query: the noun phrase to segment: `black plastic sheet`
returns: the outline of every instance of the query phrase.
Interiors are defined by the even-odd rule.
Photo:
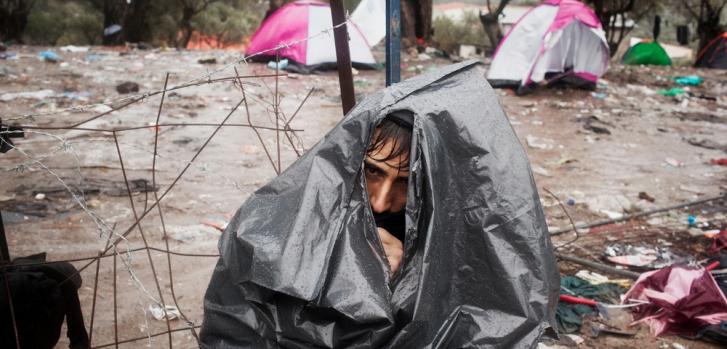
[[[398,83],[359,102],[329,134],[279,176],[253,194],[239,209],[219,242],[220,257],[204,300],[205,315],[201,335],[203,348],[534,348],[546,329],[555,327],[554,313],[560,284],[545,220],[527,157],[492,90],[473,61],[468,61]],[[414,113],[403,264],[399,273],[391,276],[371,211],[362,172],[367,146],[376,125],[390,112],[406,109]]]

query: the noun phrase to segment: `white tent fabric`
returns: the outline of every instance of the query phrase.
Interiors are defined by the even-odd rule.
[[[377,44],[385,37],[386,31],[386,11],[385,0],[362,0],[352,14],[350,18],[352,22],[356,24],[357,28],[361,30],[361,33],[366,40],[369,46],[373,46]]]
[[[487,78],[491,80],[503,80],[522,81],[526,80],[540,52],[541,46],[533,43],[540,43],[546,34],[549,27],[555,18],[558,12],[558,8],[554,6],[538,6],[522,17],[518,23],[514,26],[509,34],[503,40],[497,52],[496,59],[493,60]]]
[[[336,62],[335,46],[333,40],[333,33],[331,32],[326,34],[315,36],[308,41],[308,47],[306,53],[306,65],[314,65],[329,62]],[[349,25],[348,29],[350,57],[353,62],[368,64],[375,64],[376,62],[366,41],[357,27],[357,25]],[[310,6],[308,13],[308,33],[319,33],[333,26],[330,7],[324,6]]]
[[[487,76],[493,85],[507,86],[518,85],[522,86],[543,81],[548,73],[557,73],[556,77],[563,77],[572,75],[595,85],[596,80],[606,72],[609,57],[607,41],[598,19],[590,8],[577,0],[546,0],[543,4],[539,5],[523,16],[502,41],[496,52]]]
[[[551,72],[562,72],[565,67],[571,67],[576,72],[589,72],[594,75],[601,76],[606,72],[607,64],[603,63],[602,43],[606,41],[603,31],[586,26],[577,21],[573,21],[563,29],[550,33],[546,36],[543,56],[537,62],[530,77],[532,81],[538,82],[543,80],[546,73]]]

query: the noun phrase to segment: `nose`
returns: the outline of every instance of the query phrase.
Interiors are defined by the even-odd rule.
[[[375,213],[383,213],[388,211],[391,207],[391,200],[390,196],[391,188],[391,183],[388,182],[390,181],[386,181],[369,193],[370,204],[372,209]]]

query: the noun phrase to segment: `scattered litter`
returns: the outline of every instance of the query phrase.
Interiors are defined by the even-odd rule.
[[[700,77],[695,75],[689,75],[691,76],[687,76],[677,77],[674,79],[677,84],[681,85],[696,86],[700,85],[703,81],[704,80]]]
[[[686,92],[683,88],[672,88],[672,89],[665,90],[667,89],[657,91],[657,93],[666,96],[671,96],[669,97],[677,96],[683,94],[687,93]]]
[[[542,141],[545,141],[537,137],[532,135],[528,135],[526,138],[527,143],[529,147],[536,149],[548,150],[553,148],[552,144],[549,144]]]
[[[188,144],[193,141],[193,138],[189,137],[182,137],[172,141],[173,144],[180,145],[184,145]]]
[[[684,163],[683,162],[673,158],[665,158],[665,162],[670,165],[674,167],[683,167],[684,165]]]
[[[103,104],[98,104],[93,107],[92,110],[93,111],[97,113],[105,113],[110,111],[114,108],[111,108],[110,106]]]
[[[126,94],[134,92],[139,92],[139,86],[138,84],[133,82],[128,81],[120,84],[116,86],[116,91],[120,94]]]
[[[6,60],[10,60],[17,59],[17,54],[13,52],[0,52],[0,59]]]
[[[620,244],[616,244],[608,245],[604,250],[604,254],[609,261],[613,263],[627,266],[645,268],[662,268],[677,263],[685,263],[691,260],[691,257],[685,257],[679,256],[673,253],[669,247],[656,247],[636,246],[628,244]]]
[[[672,342],[672,348],[675,349],[687,349],[687,347],[679,343],[674,342],[673,344]]]
[[[537,174],[541,176],[547,177],[551,177],[551,174],[545,169],[544,168],[537,165],[532,165],[532,169],[533,173]]]
[[[643,192],[639,192],[638,197],[640,199],[645,200],[649,202],[655,202],[655,198],[650,195],[646,192],[642,191]]]
[[[594,285],[578,277],[570,276],[565,276],[561,278],[560,285],[561,292],[559,301],[557,307],[556,315],[559,331],[565,333],[570,333],[577,332],[580,328],[584,316],[594,314],[598,311],[605,316],[611,316],[618,317],[620,323],[623,317],[620,310],[608,304],[616,304],[620,302],[620,295],[626,289],[616,284],[610,283],[606,283]],[[603,306],[599,308],[593,308],[598,307],[599,303]],[[623,312],[626,316],[629,313]]]
[[[35,195],[35,199],[38,200],[44,200],[46,197],[47,196],[43,193],[38,193]]]
[[[214,57],[205,57],[198,59],[197,63],[198,62],[200,64],[215,64],[217,63],[217,59]]]
[[[211,217],[202,221],[202,224],[212,227],[222,232],[224,231],[229,223],[229,217],[228,219],[217,217]]]
[[[274,70],[278,69],[279,70],[283,70],[288,67],[288,61],[287,59],[283,59],[278,62],[272,61],[268,62],[267,67]]]
[[[687,225],[691,227],[697,225],[697,217],[691,214],[687,216]]]
[[[703,326],[718,324],[722,321],[727,321],[727,301],[711,275],[704,267],[696,269],[675,265],[655,271],[643,273],[624,297],[625,301],[639,300],[649,303],[633,308],[634,323],[646,323],[651,329],[652,334],[657,335],[668,333],[690,334],[694,335]]]
[[[420,61],[424,61],[431,60],[432,58],[431,56],[425,53],[421,53],[417,55],[417,60]]]
[[[181,316],[180,312],[176,306],[168,305],[164,307],[157,303],[149,305],[149,310],[153,317],[157,320],[161,321],[165,319],[165,316],[169,320],[179,319]]]
[[[54,63],[56,63],[62,60],[62,59],[59,55],[52,51],[41,51],[39,54],[39,58],[44,61]]]
[[[633,205],[629,199],[622,194],[614,194],[612,195],[600,195],[590,196],[583,199],[589,210],[609,216],[609,218],[620,218],[623,212],[631,210]]]
[[[711,158],[710,163],[714,165],[727,166],[727,158],[721,158],[719,159],[712,159]]]
[[[606,98],[607,97],[606,93],[600,92],[591,92],[591,96],[596,99],[602,100]]]
[[[25,92],[7,93],[0,95],[0,101],[7,102],[18,99],[30,99],[41,100],[49,98],[55,96],[55,92],[49,89],[37,91],[31,92]]]
[[[84,61],[89,62],[89,63],[99,61],[103,59],[104,57],[104,55],[100,54],[89,54],[84,57]]]
[[[66,52],[74,53],[85,52],[89,51],[90,47],[88,46],[84,46],[66,45],[68,46],[63,46],[59,48],[61,51]]]

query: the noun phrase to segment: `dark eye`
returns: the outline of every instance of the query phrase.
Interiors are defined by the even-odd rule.
[[[367,174],[374,175],[379,175],[381,172],[381,170],[373,166],[366,164],[364,167]]]

